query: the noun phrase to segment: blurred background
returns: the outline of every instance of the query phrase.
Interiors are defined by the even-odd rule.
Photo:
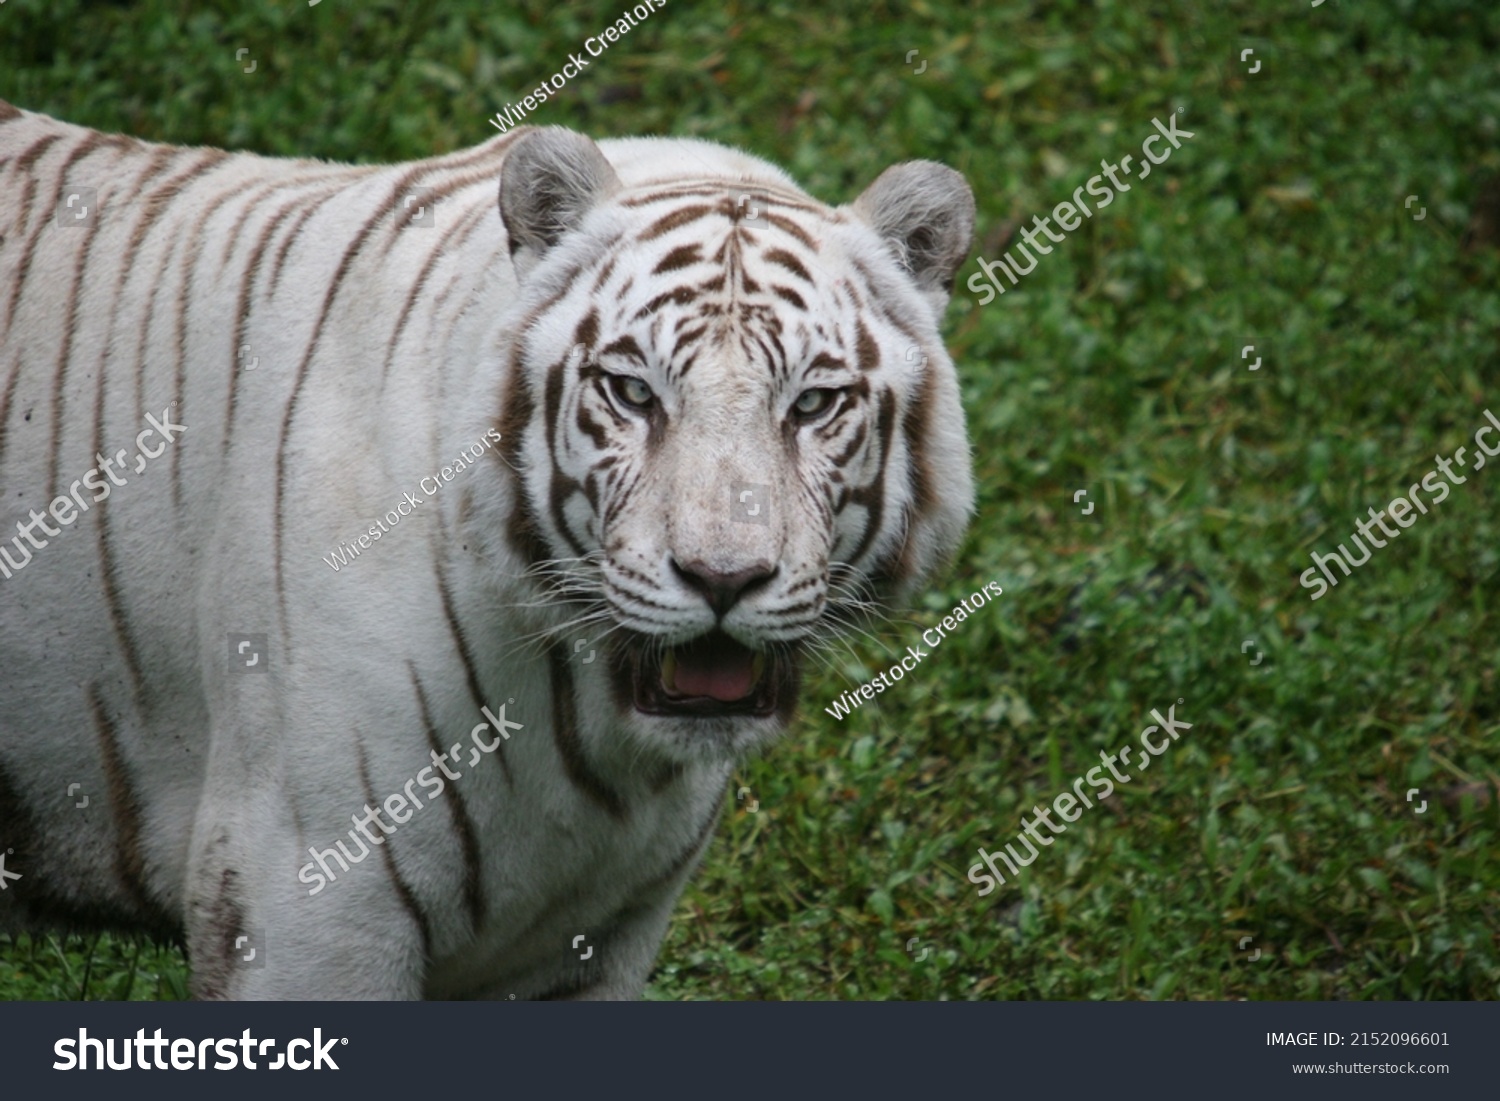
[[[961,376],[979,486],[978,513],[960,558],[916,602],[811,677],[791,736],[741,771],[705,864],[682,899],[647,995],[658,999],[1492,999],[1500,996],[1500,619],[1497,608],[1500,465],[1478,472],[1315,604],[1297,577],[1365,519],[1471,440],[1487,408],[1500,413],[1500,9],[1485,0],[1236,0],[737,3],[670,0],[528,118],[602,137],[654,134],[711,138],[781,163],[821,200],[847,202],[888,164],[919,156],[951,164],[971,180],[980,210],[975,253],[993,260],[1029,225],[1176,115],[1192,139],[1070,234],[1008,293],[980,305],[963,267],[945,328]],[[164,141],[367,163],[426,157],[493,137],[488,118],[535,87],[629,6],[625,0],[130,4],[11,0],[0,9],[0,99],[88,126]],[[175,947],[79,936],[0,940],[0,998],[173,998],[185,995],[185,963]],[[1026,816],[1172,706],[1192,731],[982,899],[966,869],[1016,836]],[[967,594],[994,580],[1005,589],[896,687],[839,721],[823,708],[891,663]]]

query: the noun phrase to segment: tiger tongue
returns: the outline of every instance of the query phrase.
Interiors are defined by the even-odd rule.
[[[663,679],[668,690],[682,696],[711,698],[721,702],[734,702],[745,698],[754,690],[756,681],[755,654],[726,635],[716,633],[675,649],[664,664]]]

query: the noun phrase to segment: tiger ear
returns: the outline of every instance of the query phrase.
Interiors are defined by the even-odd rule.
[[[975,220],[975,204],[971,189],[962,175],[947,166],[929,161],[911,161],[889,167],[854,201],[851,209],[881,236],[897,260],[941,314],[952,294],[954,277],[971,249]]]
[[[546,127],[522,136],[506,155],[501,172],[499,208],[509,239],[510,252],[519,267],[527,268],[583,220],[589,211],[621,187],[618,177],[595,142],[585,136],[560,127]]]

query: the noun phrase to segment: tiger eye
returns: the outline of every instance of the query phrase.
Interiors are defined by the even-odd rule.
[[[831,404],[838,391],[830,389],[810,389],[802,393],[794,404],[794,411],[801,417],[808,418],[816,416],[825,411]]]
[[[616,394],[628,405],[639,408],[644,408],[650,404],[654,396],[649,386],[641,379],[630,376],[614,376],[612,380]]]

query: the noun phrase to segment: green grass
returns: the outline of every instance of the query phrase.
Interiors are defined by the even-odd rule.
[[[806,686],[804,715],[784,742],[739,772],[748,797],[729,809],[704,867],[681,901],[648,995],[654,998],[1485,999],[1500,997],[1500,614],[1496,608],[1499,472],[1481,471],[1316,604],[1297,583],[1312,550],[1332,551],[1370,506],[1381,507],[1473,436],[1486,406],[1500,412],[1500,264],[1494,239],[1460,247],[1469,213],[1500,160],[1500,11],[1487,3],[1151,3],[767,3],[671,2],[536,113],[597,137],[646,133],[706,136],[782,162],[819,197],[844,202],[890,162],[928,156],[964,171],[980,203],[979,252],[993,259],[1013,222],[1045,214],[1177,108],[1193,139],[1057,246],[1015,290],[981,308],[961,283],[946,325],[961,370],[980,490],[978,514],[960,559],[906,617],[879,628]],[[258,5],[9,1],[0,12],[0,97],[80,123],[161,139],[366,162],[419,157],[484,140],[489,116],[555,70],[625,2]],[[1148,771],[1081,818],[1013,882],[981,900],[965,869],[1018,832],[1020,815],[1062,790],[1177,699],[1192,729]],[[1006,590],[892,691],[838,723],[822,710],[842,688],[868,680],[966,594],[993,578]],[[92,941],[0,947],[0,998],[79,997]],[[175,955],[106,939],[92,949],[89,997],[179,996],[183,970]],[[1271,361],[1252,376],[1236,357],[1247,335],[1273,338]],[[1263,73],[1241,78],[1232,62],[1242,40],[1258,47]],[[1431,804],[1422,816],[1403,797],[1415,786]],[[250,47],[258,71],[243,75],[236,48]],[[1413,222],[1402,202],[1415,193],[1427,217]]]

